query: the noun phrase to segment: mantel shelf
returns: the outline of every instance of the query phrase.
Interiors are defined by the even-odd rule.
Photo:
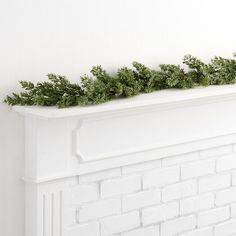
[[[103,104],[83,107],[79,106],[75,107],[60,109],[53,107],[27,106],[13,106],[13,110],[27,116],[35,116],[39,118],[46,119],[67,118],[65,117],[84,116],[95,115],[101,113],[117,112],[122,111],[129,109],[142,108],[153,106],[158,107],[158,106],[162,107],[166,104],[176,106],[174,105],[189,102],[196,102],[200,101],[205,102],[211,100],[211,102],[218,101],[222,98],[236,96],[236,85],[225,85],[221,86],[198,87],[196,88],[183,90],[179,89],[171,89],[153,92],[154,93],[144,94],[130,98],[120,99],[114,100]]]

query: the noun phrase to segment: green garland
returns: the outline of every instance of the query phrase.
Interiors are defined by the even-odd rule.
[[[87,75],[81,76],[80,83],[71,83],[63,76],[52,74],[48,74],[48,81],[35,84],[27,81],[19,81],[24,91],[18,94],[14,93],[10,96],[7,96],[4,102],[10,105],[29,105],[56,106],[60,108],[81,105],[99,104],[120,97],[129,97],[137,95],[141,93],[147,93],[158,90],[170,88],[180,88],[185,89],[200,86],[232,84],[236,83],[236,60],[219,57],[215,57],[207,64],[196,58],[191,55],[185,55],[182,62],[189,68],[184,69],[178,65],[168,64],[160,64],[158,70],[153,70],[138,62],[133,62],[133,69],[125,67],[119,69],[115,75],[110,75],[100,66],[93,67],[91,71],[93,77]]]

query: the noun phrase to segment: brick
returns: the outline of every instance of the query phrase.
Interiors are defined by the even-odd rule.
[[[199,155],[198,152],[192,152],[194,153],[189,153],[176,156],[169,157],[165,158],[162,159],[162,166],[167,166],[178,165],[188,162],[195,161],[199,159]]]
[[[179,212],[179,207],[178,203],[174,202],[167,204],[163,204],[161,205],[148,208],[142,210],[142,221],[144,226],[150,224],[159,222],[174,218],[174,217],[178,216]]]
[[[116,214],[120,213],[121,209],[121,201],[118,199],[110,199],[108,200],[103,200],[96,202],[84,205],[80,208],[79,213],[79,220],[80,222],[84,222],[89,220],[93,220],[99,218]]]
[[[232,151],[232,145],[225,145],[227,146],[222,146],[208,149],[201,151],[200,152],[200,157],[204,158],[215,157],[228,154],[232,153],[233,149]]]
[[[196,194],[197,190],[197,184],[196,180],[190,180],[192,181],[188,181],[182,182],[168,186],[163,188],[162,194],[162,198],[163,202],[171,201],[172,200],[179,199],[190,196]]]
[[[221,157],[216,160],[216,170],[217,172],[224,171],[236,168],[236,153],[233,154],[225,157]]]
[[[218,223],[227,219],[230,217],[230,211],[229,207],[221,207],[223,208],[218,208],[214,209],[199,213],[198,218],[198,226],[201,227],[209,225],[216,223]]]
[[[138,211],[134,211],[136,212],[133,212],[117,216],[110,217],[105,219],[101,220],[101,236],[109,235],[131,230],[139,226],[140,224],[139,212]]]
[[[80,204],[96,200],[98,197],[98,186],[95,184],[91,184],[89,185],[78,185],[71,188],[72,194],[72,203],[75,204]]]
[[[212,176],[203,178],[199,180],[199,192],[201,193],[210,191],[220,189],[229,187],[230,185],[231,180],[230,179],[230,175],[228,174],[219,174]]]
[[[122,173],[125,174],[130,174],[138,172],[142,172],[153,169],[157,169],[161,167],[161,160],[153,160],[155,161],[150,161],[143,163],[136,164],[132,165],[124,166],[122,169]]]
[[[120,179],[107,180],[101,183],[101,195],[104,199],[104,197],[109,197],[117,195],[126,194],[131,193],[137,191],[141,189],[141,180],[140,176],[127,176],[129,177],[118,178]]]
[[[159,236],[159,227],[160,226],[157,225],[153,226],[142,228],[128,232],[120,234],[122,235],[120,236]]]
[[[178,235],[181,236],[213,236],[213,229],[210,227],[206,227],[208,228],[204,228],[196,230],[195,230],[185,233]]]
[[[177,182],[179,179],[179,175],[180,175],[178,167],[169,167],[171,168],[166,168],[158,170],[152,171],[151,171],[143,176],[143,187],[146,188],[158,187],[166,185],[172,183]]]
[[[236,217],[236,204],[232,204],[234,205],[231,205],[231,217]]]
[[[236,185],[236,171],[233,171],[232,176],[232,184],[235,185]]]
[[[84,224],[68,228],[67,231],[66,235],[71,236],[85,235],[88,236],[99,236],[99,223],[91,223],[87,224]]]
[[[230,220],[220,224],[216,226],[215,227],[215,236],[228,236],[236,233],[236,219],[232,219],[234,220]]]
[[[97,172],[80,176],[79,178],[79,182],[82,183],[88,183],[95,182],[103,180],[113,178],[122,176],[121,175],[121,170],[120,168],[117,168],[113,169],[102,171]]]
[[[122,208],[124,212],[142,208],[148,206],[160,203],[161,194],[159,189],[155,190],[143,191],[141,192],[125,196],[122,201]]]
[[[215,164],[214,160],[205,160],[203,161],[199,161],[192,163],[186,164],[181,166],[181,178],[183,179],[187,179],[202,176],[209,174],[210,174],[214,173],[215,169]]]
[[[216,194],[216,205],[223,205],[229,203],[236,202],[236,187],[235,187],[233,188],[232,188],[218,192]]]
[[[167,221],[161,224],[161,236],[169,236],[184,232],[185,231],[194,229],[196,225],[196,220],[195,216],[191,215],[191,216],[180,217],[176,219],[169,221]]]
[[[200,211],[201,210],[205,210],[213,207],[214,205],[214,194],[212,193],[208,193],[210,194],[206,194],[197,196],[191,198],[183,199],[185,200],[180,200],[180,214],[182,215]]]
[[[67,226],[71,226],[76,224],[77,223],[76,220],[76,212],[77,214],[76,208],[71,207],[67,207],[65,210],[66,217],[65,218],[65,225]]]

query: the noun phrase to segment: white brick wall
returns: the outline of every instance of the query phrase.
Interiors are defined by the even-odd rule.
[[[101,183],[101,196],[104,197],[112,197],[110,196],[125,194],[134,192],[140,190],[141,186],[141,180],[139,176],[129,176],[131,177],[126,177],[112,180],[108,180]]]
[[[235,234],[236,234],[236,220],[234,219],[235,220],[230,220],[223,223],[215,226],[215,236],[229,236]]]
[[[123,210],[124,212],[133,210],[138,209],[152,205],[154,205],[160,203],[161,197],[161,192],[159,189],[155,189],[155,190],[142,191],[137,193],[128,195],[123,198],[122,202]]]
[[[121,203],[120,199],[109,199],[107,200],[103,200],[88,204],[81,207],[79,211],[79,221],[82,222],[95,219],[100,218],[111,215],[114,215],[120,213],[121,209]]]
[[[101,234],[102,236],[109,235],[122,232],[123,231],[127,231],[134,228],[138,227],[140,224],[140,219],[138,210],[133,212],[129,213],[111,217],[101,220]]]
[[[196,224],[196,217],[192,215],[191,216],[181,217],[178,218],[170,221],[167,221],[161,224],[161,235],[164,236],[168,236],[183,232],[184,231],[190,230],[195,228]]]
[[[132,231],[121,234],[121,236],[159,236],[159,226],[157,225],[154,226],[146,227],[135,230],[132,230]]]
[[[72,203],[80,205],[78,204],[89,202],[97,199],[98,197],[98,186],[96,184],[92,184],[90,185],[79,185],[72,188]]]
[[[66,215],[65,224],[67,226],[75,225],[77,220],[76,215],[77,211],[75,207],[67,207],[66,211]]]
[[[179,207],[178,203],[174,202],[173,203],[163,204],[145,209],[142,212],[142,219],[143,225],[148,225],[150,224],[159,222],[164,221],[168,219],[174,218],[174,217],[178,216],[179,212]]]
[[[200,193],[207,192],[219,189],[226,188],[230,186],[231,178],[230,179],[230,174],[226,173],[222,174],[219,174],[208,177],[203,178],[199,180],[199,191]]]
[[[236,185],[236,171],[233,171],[232,176],[232,184],[235,185]]]
[[[214,205],[214,194],[212,193],[208,193],[210,194],[205,194],[196,196],[189,198],[181,200],[180,201],[180,214],[182,215],[191,213],[196,212],[207,209],[212,208]]]
[[[213,231],[212,227],[206,227],[208,228],[204,228],[196,230],[195,230],[185,233],[178,235],[181,236],[213,236]]]
[[[199,161],[192,163],[183,165],[181,168],[181,175],[182,179],[187,179],[194,178],[200,176],[202,176],[214,173],[215,169],[215,162],[212,160],[205,160],[203,161]]]
[[[179,181],[180,176],[178,167],[171,167],[169,168],[164,168],[160,170],[155,171],[151,171],[143,176],[143,187],[145,188],[158,187],[162,186]]]
[[[233,204],[231,207],[231,217],[236,217],[236,204]]]
[[[116,168],[80,176],[70,189],[71,200],[67,203],[67,222],[68,236],[80,235],[87,236],[231,236],[236,235],[236,149],[233,145],[229,145],[171,157],[167,157],[160,160],[148,161],[143,163]]]
[[[199,213],[198,218],[198,226],[201,227],[209,225],[216,223],[221,222],[229,218],[230,216],[230,209],[227,205],[227,207],[218,208],[206,211]]]
[[[188,181],[182,182],[168,186],[163,188],[162,195],[162,200],[165,202],[177,199],[185,198],[186,197],[191,196],[197,193],[197,184],[196,180],[190,180],[192,181]]]
[[[217,192],[216,195],[216,205],[223,205],[229,203],[236,202],[236,187],[228,189],[221,191]]]
[[[216,164],[216,168],[217,172],[228,170],[235,168],[236,168],[236,153],[234,154],[232,154],[223,158],[222,157],[217,159]]]
[[[99,233],[99,223],[95,223],[97,222],[88,224],[83,224],[76,226],[71,227],[68,229],[68,233],[69,235],[67,236],[76,236],[80,235],[93,236],[97,236],[101,235]]]

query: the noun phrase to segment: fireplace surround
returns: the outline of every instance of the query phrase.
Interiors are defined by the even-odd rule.
[[[236,85],[226,85],[184,90],[164,90],[127,99],[121,99],[95,106],[77,107],[62,109],[51,107],[40,107],[14,106],[12,109],[25,117],[25,174],[23,178],[25,182],[25,208],[26,236],[158,236],[198,236],[224,236],[236,234],[236,94]]]

